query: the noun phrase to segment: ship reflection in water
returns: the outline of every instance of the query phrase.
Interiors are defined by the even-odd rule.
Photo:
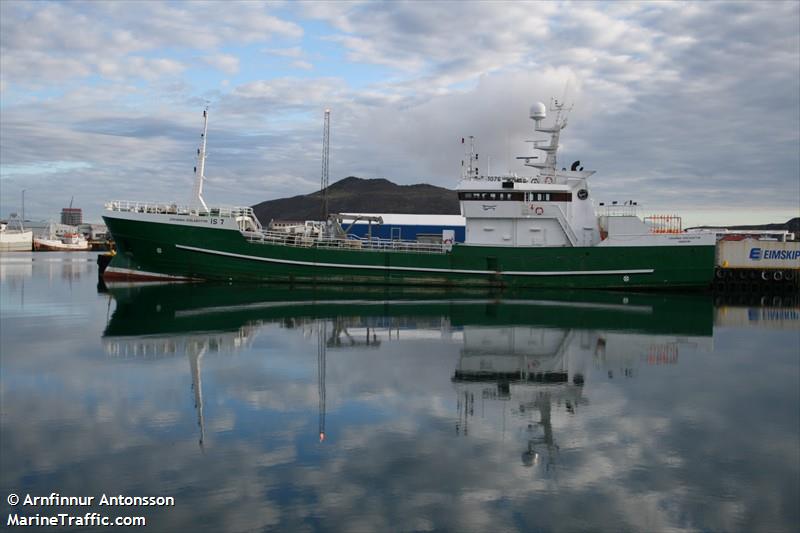
[[[205,441],[201,363],[205,354],[229,354],[251,349],[256,336],[271,325],[294,332],[302,338],[316,338],[319,441],[325,441],[327,352],[377,350],[388,345],[413,350],[422,341],[431,341],[457,357],[449,375],[456,435],[466,437],[477,431],[515,437],[521,444],[521,463],[528,468],[543,462],[547,470],[557,461],[559,446],[553,428],[569,426],[569,419],[591,403],[584,393],[588,369],[605,380],[634,378],[642,365],[677,365],[681,352],[711,351],[713,309],[707,296],[665,296],[607,293],[515,293],[515,298],[487,298],[487,294],[374,291],[354,294],[350,289],[306,291],[276,287],[199,286],[178,284],[123,286],[110,290],[118,305],[103,334],[106,353],[113,358],[142,359],[187,355],[202,449]]]
[[[542,292],[505,294],[378,289],[374,290],[198,284],[115,286],[94,293],[95,271],[65,280],[50,265],[33,263],[28,269],[3,271],[3,326],[0,491],[44,496],[54,491],[71,495],[130,494],[175,496],[176,507],[141,509],[153,531],[305,531],[722,530],[726,531],[791,530],[798,521],[798,441],[800,314],[796,299],[752,303],[716,302],[708,295]]]

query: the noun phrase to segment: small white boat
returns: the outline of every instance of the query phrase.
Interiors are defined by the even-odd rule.
[[[59,237],[55,233],[54,227],[51,223],[42,235],[33,239],[33,248],[37,251],[90,251],[90,244],[80,233],[74,232],[68,232]]]
[[[4,252],[13,251],[32,251],[32,246],[33,234],[32,230],[25,230],[21,220],[13,213],[7,223],[0,223],[0,251]]]

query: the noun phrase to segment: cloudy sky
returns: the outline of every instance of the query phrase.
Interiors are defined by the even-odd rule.
[[[799,2],[599,3],[493,2],[22,2],[3,0],[0,9],[0,217],[19,210],[24,188],[27,218],[55,218],[72,197],[89,220],[100,220],[103,202],[112,199],[186,201],[190,195],[203,106],[210,105],[206,197],[210,203],[243,205],[318,190],[320,181],[323,110],[331,107],[331,182],[352,175],[366,178],[383,177],[402,184],[425,182],[454,188],[460,172],[461,136],[475,135],[484,168],[490,164],[492,173],[526,172],[513,158],[527,153],[532,124],[526,114],[531,103],[564,96],[575,105],[561,140],[560,165],[576,160],[598,173],[590,180],[596,201],[635,199],[652,212],[682,213],[687,224],[774,222],[800,215],[800,8]]]

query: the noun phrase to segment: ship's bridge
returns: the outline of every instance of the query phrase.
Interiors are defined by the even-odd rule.
[[[559,135],[567,123],[565,106],[554,100],[552,108],[557,112],[553,126],[543,126],[541,122],[546,116],[545,104],[537,103],[531,108],[530,117],[535,123],[534,132],[549,134],[549,140],[531,140],[534,149],[544,153],[545,157],[530,155],[518,157],[526,166],[538,169],[537,176],[523,177],[512,174],[501,176],[481,176],[473,137],[461,139],[466,151],[462,166],[462,180],[457,188],[462,214],[466,219],[466,244],[526,247],[549,247],[594,246],[600,242],[600,228],[589,193],[587,180],[595,171],[585,170],[577,160],[567,169],[557,170],[556,153],[559,146]]]
[[[466,244],[509,246],[591,246],[599,242],[600,236],[597,221],[584,177],[566,178],[524,178],[516,176],[479,176],[463,179],[457,188],[462,214],[466,219]]]

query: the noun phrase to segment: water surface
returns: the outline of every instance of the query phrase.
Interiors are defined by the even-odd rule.
[[[632,530],[795,531],[800,517],[800,311],[796,299],[772,297],[743,304],[724,304],[707,295],[540,292],[508,294],[337,290],[290,287],[169,284],[98,289],[94,254],[38,254],[0,255],[0,489],[5,527],[8,513],[52,514],[53,508],[8,506],[6,495],[163,495],[175,497],[175,507],[88,508],[109,515],[143,515],[152,531],[377,531],[526,531]]]

